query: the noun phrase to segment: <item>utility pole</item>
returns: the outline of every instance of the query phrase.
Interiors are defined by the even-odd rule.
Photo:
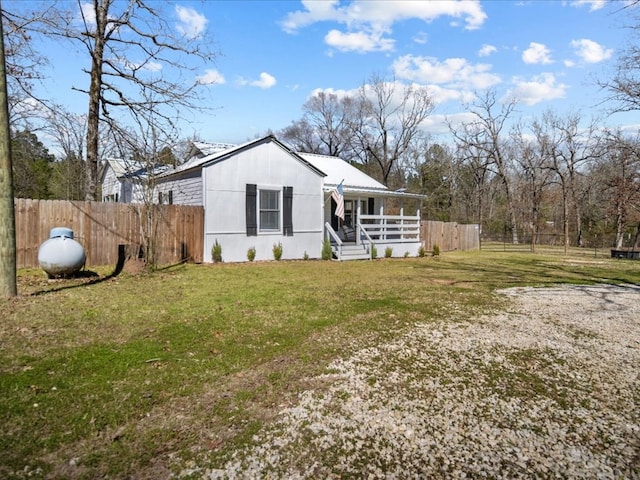
[[[4,45],[4,38],[1,18],[2,14],[2,7],[0,2],[0,297],[8,298],[15,297],[17,293],[16,268],[16,244],[12,170],[11,147],[8,107],[8,98],[6,76],[6,67]]]

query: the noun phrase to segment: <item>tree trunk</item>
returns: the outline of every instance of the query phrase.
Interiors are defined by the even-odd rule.
[[[102,76],[102,70],[105,39],[104,35],[107,19],[108,1],[106,6],[99,0],[94,1],[96,16],[96,29],[94,38],[95,44],[92,54],[92,60],[89,96],[89,104],[87,122],[87,148],[86,183],[85,198],[88,200],[98,201],[98,195],[99,131]]]
[[[505,176],[503,174],[503,181],[505,188],[506,197],[509,220],[512,231],[512,242],[515,246],[519,243],[517,228],[517,222],[515,213],[515,209],[513,203],[511,190],[509,186],[508,182]]]
[[[566,255],[568,252],[570,234],[569,227],[569,208],[567,195],[563,184],[563,230],[564,242],[563,240],[564,248],[564,254]]]
[[[616,210],[616,249],[621,249],[623,245],[625,225],[625,218],[624,211],[623,202],[620,198],[617,203]]]
[[[16,265],[15,212],[14,208],[10,137],[7,88],[6,79],[6,67],[4,51],[4,40],[2,28],[2,22],[0,22],[0,228],[0,296],[6,298],[17,296]],[[0,17],[2,16],[0,6]]]

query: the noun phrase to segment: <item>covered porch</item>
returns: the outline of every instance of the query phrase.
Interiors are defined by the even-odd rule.
[[[349,163],[337,157],[323,155],[300,153],[301,157],[325,174],[323,186],[323,237],[331,242],[334,258],[338,260],[371,259],[374,248],[378,257],[384,257],[389,248],[393,257],[416,256],[421,245],[420,232],[420,207],[425,196],[407,192],[403,189],[394,191]],[[340,200],[339,216],[335,214]]]
[[[420,230],[421,215],[419,205],[424,196],[422,195],[391,191],[357,191],[344,185],[344,221],[336,215],[336,203],[331,195],[332,189],[325,189],[326,205],[330,205],[325,215],[324,236],[331,242],[334,258],[340,261],[360,259],[372,259],[374,250],[378,258],[386,256],[389,250],[392,257],[417,256],[421,245]],[[405,203],[416,204],[412,207],[405,208]]]

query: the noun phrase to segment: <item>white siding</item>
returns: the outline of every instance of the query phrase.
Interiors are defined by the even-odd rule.
[[[162,181],[162,178],[157,179],[156,192],[154,203],[158,198],[158,192],[162,192],[163,198],[168,198],[168,192],[172,190],[173,204],[180,205],[203,206],[203,189],[201,169],[197,169],[179,175],[173,176],[167,181]],[[167,203],[167,200],[163,200],[163,203]]]
[[[107,164],[102,185],[102,202],[109,196],[118,195],[118,201],[123,201],[121,198],[121,184],[114,171],[109,164]]]
[[[283,259],[301,259],[306,254],[311,258],[319,258],[321,254],[323,234],[322,210],[323,206],[322,176],[281,148],[273,142],[266,142],[203,168],[205,191],[205,261],[211,261],[211,250],[216,240],[222,247],[223,261],[246,261],[248,248],[256,248],[256,260],[273,260],[272,246],[281,241],[283,248]],[[258,189],[263,188],[282,190],[286,186],[293,186],[293,236],[284,236],[281,231],[277,233],[260,233],[256,236],[246,236],[246,184],[256,184]]]

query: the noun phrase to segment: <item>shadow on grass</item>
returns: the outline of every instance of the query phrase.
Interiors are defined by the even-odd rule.
[[[113,271],[113,272],[106,276],[100,277],[98,273],[90,270],[82,270],[71,275],[63,277],[61,278],[66,280],[77,279],[92,279],[90,280],[72,284],[68,284],[53,288],[38,291],[31,293],[31,296],[39,296],[45,294],[71,289],[93,285],[115,278],[121,274],[124,268],[127,258],[125,245],[119,245],[118,250],[118,259]]]
[[[491,263],[473,261],[456,258],[450,268],[458,273],[452,276],[452,284],[460,283],[482,283],[491,289],[498,288],[514,287],[525,285],[550,286],[569,283],[574,284],[604,284],[619,285],[624,284],[633,286],[640,285],[640,279],[635,272],[620,272],[614,275],[608,274],[597,269],[580,268],[570,263],[564,264],[557,262],[549,263],[549,257],[538,257],[534,254],[523,254],[520,258],[511,256],[503,262],[493,256]],[[446,279],[448,266],[446,260],[442,260],[439,270],[442,279]],[[467,279],[459,280],[459,272],[468,272]],[[425,264],[423,268],[429,268],[432,266]]]

